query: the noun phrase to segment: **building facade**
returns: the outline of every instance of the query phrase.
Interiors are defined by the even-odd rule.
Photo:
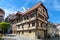
[[[60,24],[56,24],[57,30],[56,31],[56,35],[59,36],[60,36]]]
[[[47,10],[44,5],[40,2],[25,12],[24,13],[18,12],[16,13],[16,17],[13,22],[15,23],[12,25],[12,30],[13,34],[16,34],[21,36],[21,35],[26,37],[35,38],[42,38],[46,37],[46,33],[47,19],[49,18],[48,15]]]
[[[9,14],[5,19],[6,22],[11,22],[9,23],[13,24],[13,22],[16,17],[17,16],[13,13],[11,14]]]
[[[8,14],[10,15],[5,18],[5,22],[9,22],[11,26],[10,27],[7,32],[8,33],[12,33],[12,25],[15,23],[13,22],[16,17],[17,16],[13,13],[14,14]]]
[[[5,13],[3,9],[0,8],[0,22],[4,21],[4,17]]]
[[[57,28],[56,29],[56,25],[51,22],[48,22],[47,27],[47,37],[52,37],[50,38],[55,37]]]

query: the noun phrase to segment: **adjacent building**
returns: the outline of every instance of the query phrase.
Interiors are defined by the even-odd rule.
[[[11,14],[10,14],[5,18],[5,22],[9,22],[11,24],[10,28],[9,28],[7,33],[12,33],[12,25],[15,23],[13,22],[16,17],[17,16],[13,13]]]
[[[4,21],[4,17],[5,13],[3,9],[0,8],[0,22]]]
[[[60,36],[60,24],[56,24],[56,29],[57,27],[56,34],[58,36]]]
[[[15,18],[16,18],[16,14],[12,13],[13,14],[9,14],[5,19],[6,22],[10,22],[12,25]]]
[[[57,30],[56,25],[54,23],[50,22],[48,22],[47,25],[47,37],[52,37],[50,38],[55,37]]]
[[[43,3],[40,2],[38,3],[34,6],[28,10],[26,12],[22,13],[18,11],[16,14],[16,17],[13,22],[12,29],[13,34],[16,34],[21,36],[21,35],[26,37],[35,38],[42,38],[46,37],[46,35],[47,31],[46,33],[47,28],[46,30],[47,22],[47,21],[49,17],[47,11],[47,10],[43,4]]]

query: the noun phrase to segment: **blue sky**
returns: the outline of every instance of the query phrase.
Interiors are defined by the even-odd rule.
[[[40,1],[43,2],[43,3],[47,9],[48,10],[49,18],[48,20],[56,24],[58,24],[56,23],[60,24],[60,0],[0,0],[0,8],[1,8],[5,11],[6,15],[5,13],[5,19],[9,14],[16,13],[18,11],[24,12],[28,9],[35,5],[36,4]]]

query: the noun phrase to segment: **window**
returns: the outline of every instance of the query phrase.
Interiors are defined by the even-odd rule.
[[[28,24],[29,26],[30,28],[30,23]]]
[[[27,16],[27,19],[29,19],[29,16]]]
[[[32,22],[32,27],[35,26],[35,22]]]
[[[31,13],[31,18],[36,16],[36,13],[34,12]]]
[[[23,19],[23,17],[20,17],[20,23]]]
[[[39,25],[41,28],[41,23],[39,21]]]
[[[41,28],[42,26],[42,21],[41,23]]]
[[[30,19],[28,18],[30,17],[26,15],[25,17],[24,15],[24,20]]]
[[[46,26],[45,23],[42,23],[42,27],[45,27]]]
[[[16,18],[18,24],[19,20],[17,17],[17,20]]]
[[[29,30],[29,33],[31,33],[31,30]]]
[[[18,24],[18,29],[20,29],[20,26]]]
[[[26,16],[25,15],[24,20],[26,20]]]
[[[24,26],[20,25],[20,29],[21,28]]]
[[[23,29],[23,24],[22,27]]]
[[[23,26],[25,28],[27,28],[29,26],[26,22]]]
[[[41,6],[37,9],[41,11],[43,10],[43,7]]]
[[[45,25],[46,24],[42,23],[42,27],[45,27]]]

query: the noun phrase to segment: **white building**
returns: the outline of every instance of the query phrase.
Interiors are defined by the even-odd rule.
[[[60,36],[60,24],[56,24],[57,30],[58,31],[56,31],[59,36]]]

